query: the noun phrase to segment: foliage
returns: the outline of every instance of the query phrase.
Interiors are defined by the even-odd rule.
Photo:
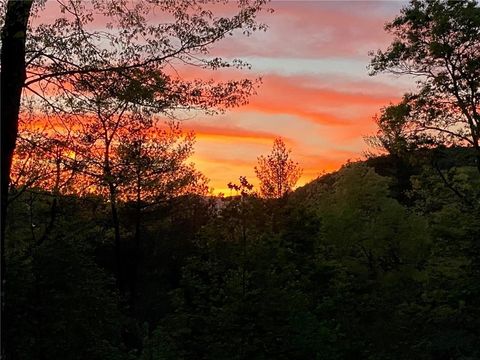
[[[412,1],[387,28],[397,37],[389,51],[378,53],[372,64],[375,71],[400,71],[422,75],[419,94],[406,97],[406,102],[384,108],[377,120],[381,129],[374,140],[390,154],[345,166],[293,191],[301,172],[281,139],[276,139],[271,155],[261,156],[255,170],[261,182],[261,198],[244,176],[227,186],[238,194],[229,198],[206,196],[205,180],[187,160],[193,151],[194,137],[173,122],[160,129],[153,113],[181,105],[206,107],[238,103],[239,99],[215,86],[195,83],[207,92],[215,88],[220,102],[208,102],[206,93],[177,82],[162,72],[165,59],[155,57],[158,51],[180,50],[179,58],[215,68],[227,63],[190,57],[207,53],[210,43],[226,36],[228,31],[246,26],[247,31],[258,29],[254,19],[264,2],[239,2],[239,16],[217,19],[208,8],[209,2],[174,1],[171,11],[167,3],[145,1],[112,3],[71,1],[63,7],[67,17],[37,28],[34,42],[43,41],[45,52],[32,59],[30,65],[46,72],[28,76],[60,86],[54,74],[65,76],[71,88],[55,101],[65,109],[85,128],[66,127],[63,134],[33,127],[23,131],[14,172],[18,181],[11,186],[6,248],[7,272],[7,356],[12,359],[326,359],[376,360],[399,359],[480,359],[480,238],[480,186],[476,148],[435,147],[436,141],[465,135],[465,141],[475,146],[476,128],[462,132],[477,110],[463,102],[477,90],[478,70],[472,51],[478,51],[476,2]],[[87,30],[95,11],[111,17],[119,31],[117,38]],[[97,187],[109,186],[110,198],[73,189],[89,176],[99,181]],[[146,21],[153,8],[164,10],[175,21],[158,28]],[[72,50],[72,63],[65,63],[61,51]],[[450,60],[457,57],[461,67],[452,71]],[[92,79],[92,71],[109,74]],[[124,57],[134,56],[130,69]],[[71,48],[84,40],[85,48]],[[116,83],[118,92],[108,92]],[[441,107],[448,100],[452,107]]]
[[[480,8],[476,1],[453,1],[443,0],[421,1],[413,0],[404,8],[399,16],[385,26],[386,30],[394,36],[394,40],[387,50],[375,52],[371,64],[371,74],[386,72],[401,75],[413,76],[417,78],[418,91],[414,94],[406,94],[399,106],[387,108],[386,115],[396,124],[401,117],[412,135],[423,142],[449,145],[456,144],[473,146],[478,152],[479,144],[479,132],[480,117],[478,113],[479,104],[480,66],[479,58],[480,44],[478,40],[480,36]],[[404,110],[400,117],[387,115],[396,108]],[[388,131],[381,127],[380,131],[387,137]]]
[[[116,149],[119,165],[119,170],[122,175],[119,180],[119,186],[120,196],[131,201],[140,200],[144,203],[154,203],[186,194],[206,194],[208,180],[195,168],[194,164],[187,163],[193,154],[193,148],[195,140],[194,132],[184,133],[178,123],[172,122],[162,127],[158,126],[136,134],[129,133],[122,136]]]
[[[265,157],[263,155],[258,158],[258,166],[255,167],[255,172],[260,182],[260,194],[267,198],[281,198],[293,190],[293,188],[299,179],[302,171],[297,163],[294,162],[290,157],[291,150],[287,150],[285,143],[281,138],[276,138],[273,145],[272,152]]]
[[[52,93],[59,91],[68,96],[70,89],[67,84],[82,82],[86,91],[90,81],[101,78],[109,84],[116,84],[114,96],[120,99],[139,103],[156,101],[159,108],[191,105],[206,108],[217,105],[231,106],[243,101],[251,89],[252,81],[232,80],[224,84],[198,80],[186,81],[167,72],[168,67],[182,63],[205,68],[216,69],[233,66],[241,67],[245,64],[237,59],[230,62],[223,59],[208,57],[211,45],[229,36],[234,30],[241,30],[247,35],[254,31],[265,29],[265,25],[258,23],[255,18],[258,13],[264,10],[265,1],[243,1],[232,7],[208,1],[175,1],[171,2],[151,1],[124,2],[116,4],[100,0],[87,3],[76,0],[58,3],[58,8],[51,9],[51,4],[35,0],[27,41],[27,79],[25,85],[35,94],[44,98],[48,103]],[[59,13],[57,17],[49,21],[43,21],[41,17],[46,7]],[[100,29],[94,24],[100,20],[106,25]],[[41,91],[47,87],[49,92],[49,98]],[[165,22],[154,21],[154,15]]]
[[[365,164],[351,164],[294,192],[272,218],[272,202],[249,193],[250,186],[244,177],[236,186],[245,193],[241,196],[211,200],[200,197],[177,197],[142,213],[140,251],[135,250],[135,223],[129,203],[119,202],[119,212],[124,233],[122,251],[125,279],[137,278],[134,308],[115,291],[112,238],[109,222],[109,205],[100,198],[58,197],[59,210],[54,227],[42,243],[38,243],[49,222],[51,196],[46,192],[24,191],[11,205],[8,249],[10,293],[16,304],[11,310],[12,352],[18,350],[19,358],[39,358],[38,348],[50,357],[81,358],[128,358],[151,359],[304,359],[425,359],[478,357],[478,278],[479,260],[477,203],[467,203],[453,192],[427,163],[412,176],[408,207],[395,199],[391,190],[393,178],[381,176]],[[451,184],[473,199],[478,199],[476,168],[445,159],[439,165]],[[44,335],[29,320],[39,318],[49,333]],[[49,292],[40,292],[38,303],[29,301],[38,285]],[[79,336],[65,340],[64,331],[79,331]]]
[[[415,137],[410,129],[411,125],[408,120],[408,115],[411,109],[408,103],[401,103],[396,105],[392,104],[386,107],[382,108],[380,116],[375,116],[375,121],[378,127],[377,134],[366,138],[366,141],[373,149],[382,151],[394,156],[405,157],[411,152],[420,146],[419,139]],[[378,154],[372,154],[373,157]]]
[[[90,227],[85,226],[86,204],[79,204],[84,212],[76,211],[75,205],[70,199],[63,199],[63,215],[60,221],[61,225],[42,243],[35,242],[42,230],[42,207],[49,208],[45,196],[38,195],[30,205],[35,214],[34,218],[24,217],[23,200],[28,200],[28,194],[25,194],[13,203],[9,216],[16,217],[16,224],[11,221],[8,244],[8,295],[7,310],[8,342],[11,346],[7,349],[9,358],[20,359],[60,358],[71,359],[122,359],[124,350],[120,333],[122,318],[118,294],[111,276],[95,263],[94,250],[102,235],[101,228],[90,222]],[[32,232],[23,230],[31,228],[24,221],[31,221]]]

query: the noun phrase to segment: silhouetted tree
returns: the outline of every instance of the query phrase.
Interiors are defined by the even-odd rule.
[[[407,117],[410,110],[409,104],[401,103],[396,105],[392,104],[381,109],[380,115],[374,118],[378,128],[376,135],[372,136],[366,137],[366,141],[373,149],[388,153],[393,156],[401,157],[406,156],[407,153],[419,146],[418,141],[413,141],[414,135],[411,133],[412,129]],[[371,154],[375,156],[377,154]]]
[[[460,144],[472,146],[477,151],[477,166],[480,172],[480,57],[480,8],[476,0],[457,1],[439,0],[420,1],[412,0],[392,22],[386,24],[385,29],[394,36],[394,40],[386,51],[372,52],[373,57],[370,67],[372,75],[383,72],[417,77],[418,92],[414,94],[406,94],[402,102],[396,109],[402,109],[402,120],[414,137],[428,143],[440,143],[445,145]]]
[[[241,60],[226,61],[222,59],[208,57],[211,45],[230,35],[235,29],[242,29],[245,35],[266,27],[255,20],[257,14],[264,9],[265,0],[239,1],[236,7],[226,9],[229,15],[217,16],[205,1],[150,1],[124,2],[120,4],[99,0],[88,2],[73,0],[58,3],[60,15],[51,22],[33,28],[29,24],[30,18],[39,14],[46,6],[44,1],[24,1],[8,0],[0,7],[2,11],[1,92],[1,174],[1,282],[3,290],[5,268],[4,249],[4,240],[10,170],[17,137],[22,91],[24,87],[48,103],[58,93],[69,94],[70,81],[81,75],[93,74],[122,77],[135,80],[145,86],[158,87],[158,77],[144,75],[166,73],[178,61],[182,64],[212,69],[234,66],[241,67],[245,65]],[[200,107],[204,109],[233,106],[243,103],[254,90],[255,80],[234,80],[221,83],[199,80],[186,81],[179,76],[169,76],[178,95],[189,98],[181,105]],[[107,22],[105,29],[92,30],[92,23],[99,18]],[[151,16],[160,13],[166,21],[160,24],[151,21]],[[213,98],[208,94],[217,94]]]
[[[192,132],[184,133],[177,122],[170,122],[163,127],[155,126],[142,129],[133,129],[131,124],[123,133],[114,149],[118,164],[119,171],[117,187],[118,197],[133,206],[133,229],[134,251],[131,255],[133,264],[130,288],[130,304],[133,308],[136,294],[138,268],[142,251],[141,231],[145,214],[177,197],[189,195],[206,195],[208,191],[207,180],[204,175],[197,170],[193,164],[187,162],[192,155],[195,138]]]
[[[292,160],[290,156],[291,150],[287,150],[285,143],[281,138],[275,138],[272,151],[268,156],[260,156],[258,159],[258,164],[255,168],[255,172],[260,182],[260,193],[263,197],[270,198],[281,198],[291,191],[301,176],[302,171],[298,164]]]

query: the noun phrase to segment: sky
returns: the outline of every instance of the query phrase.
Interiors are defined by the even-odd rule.
[[[240,176],[246,176],[251,183],[258,185],[254,170],[258,156],[269,154],[275,137],[282,137],[292,152],[291,156],[304,170],[299,183],[299,187],[326,172],[334,171],[346,162],[362,159],[367,148],[364,137],[375,133],[374,117],[382,107],[399,100],[403,93],[411,89],[413,84],[411,80],[387,75],[369,76],[367,68],[370,60],[369,51],[386,48],[393,39],[384,30],[384,24],[394,19],[406,2],[402,1],[328,1],[272,0],[269,5],[275,12],[261,14],[257,20],[268,25],[268,30],[256,32],[247,38],[237,33],[214,45],[209,55],[228,59],[239,58],[251,64],[251,70],[242,70],[241,77],[262,78],[262,84],[247,105],[231,109],[222,114],[213,116],[198,114],[188,116],[181,124],[183,130],[193,130],[196,134],[195,156],[191,159],[210,181],[215,193],[229,194],[227,183],[237,181]],[[48,21],[57,18],[56,2],[47,2],[47,11],[43,13],[40,21]],[[202,78],[229,79],[232,73],[212,70],[202,74]],[[104,26],[101,22],[92,26]]]
[[[382,107],[399,100],[404,92],[411,88],[411,82],[391,75],[383,75],[372,77],[368,75],[369,51],[386,48],[393,38],[383,30],[383,25],[397,15],[406,2],[396,1],[288,1],[274,0],[270,5],[274,10],[274,14],[264,14],[259,18],[269,26],[268,31],[256,33],[248,37],[235,36],[213,47],[212,55],[230,56],[247,60],[253,68],[245,74],[253,78],[261,76],[263,82],[256,95],[251,98],[249,104],[216,116],[196,116],[183,121],[182,128],[195,130],[197,136],[196,151],[193,160],[201,171],[210,179],[210,185],[218,192],[228,193],[226,184],[243,176],[256,185],[254,169],[259,155],[267,155],[270,151],[275,137],[281,136],[292,151],[291,157],[303,167],[303,175],[298,184],[302,185],[325,172],[334,171],[347,161],[361,159],[367,147],[363,137],[375,133],[374,116]]]

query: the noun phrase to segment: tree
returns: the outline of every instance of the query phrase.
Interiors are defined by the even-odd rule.
[[[427,252],[428,246],[425,223],[417,215],[411,214],[393,198],[389,197],[389,185],[391,179],[378,175],[373,169],[361,164],[350,164],[341,169],[335,182],[328,194],[324,194],[320,211],[323,216],[324,224],[323,228],[325,241],[333,243],[346,256],[356,256],[363,258],[364,265],[372,275],[399,267],[419,263]]]
[[[142,218],[150,211],[176,197],[193,194],[206,195],[208,190],[207,184],[208,180],[192,164],[186,163],[193,154],[193,147],[195,140],[193,132],[184,133],[177,122],[171,122],[162,127],[155,125],[149,128],[124,130],[123,136],[115,147],[115,153],[117,160],[119,172],[117,187],[118,197],[128,203],[132,208],[134,230],[133,231],[133,267],[131,276],[130,297],[130,305],[134,307],[137,285],[137,276],[140,260],[140,256],[143,250],[141,229],[144,222]]]
[[[1,64],[3,76],[1,80],[2,142],[2,197],[6,201],[10,168],[17,134],[18,122],[23,87],[47,101],[54,93],[68,91],[70,81],[77,76],[88,74],[120,76],[131,80],[141,76],[134,71],[141,68],[148,74],[162,72],[179,64],[184,64],[213,69],[228,67],[242,67],[246,64],[237,59],[230,62],[208,56],[211,45],[231,34],[235,29],[242,29],[247,35],[266,26],[255,21],[256,16],[264,7],[266,0],[252,0],[238,2],[238,7],[227,9],[223,16],[216,16],[212,7],[213,1],[140,1],[115,3],[99,0],[86,3],[80,0],[59,1],[57,10],[60,15],[52,22],[32,27],[28,20],[35,17],[47,6],[43,0],[27,1],[6,0],[2,4],[2,47]],[[234,80],[223,83],[196,80],[189,82],[182,81],[180,77],[170,77],[177,86],[178,94],[187,93],[191,90],[195,98],[205,101],[204,92],[198,90],[203,86],[221,94],[228,106],[233,106],[245,100],[244,95],[251,93],[254,82],[247,80]],[[159,24],[152,21],[151,15],[162,13],[167,22]],[[99,18],[106,22],[106,29],[96,30],[92,23]],[[145,86],[158,84],[154,77],[142,74]],[[190,99],[189,105],[197,104]],[[210,101],[211,108],[217,106]]]
[[[83,181],[86,192],[94,192],[98,193],[108,200],[110,206],[112,225],[114,232],[115,264],[117,281],[121,294],[125,291],[122,273],[122,261],[120,221],[118,212],[119,204],[119,189],[120,183],[125,181],[118,152],[122,137],[135,136],[132,132],[148,129],[152,123],[152,118],[150,114],[145,114],[145,107],[156,107],[152,103],[156,93],[162,88],[161,82],[147,89],[135,81],[114,75],[110,77],[85,75],[81,74],[72,84],[72,88],[66,96],[62,96],[55,99],[61,108],[68,112],[77,116],[77,129],[74,133],[71,150],[79,154],[82,164]]]
[[[408,122],[406,117],[410,110],[409,104],[401,103],[396,105],[392,104],[381,109],[381,114],[374,118],[378,128],[376,135],[367,137],[365,139],[368,144],[374,149],[382,152],[386,152],[393,156],[402,157],[412,150],[418,145],[418,141],[413,141],[413,135],[410,130],[410,123]]]
[[[179,126],[172,122],[166,129],[158,126],[159,120],[155,113],[175,104],[184,102],[188,94],[178,94],[174,100],[168,89],[167,80],[158,78],[157,86],[147,87],[142,83],[117,76],[102,77],[83,75],[73,82],[68,95],[55,99],[59,107],[77,118],[76,124],[66,135],[64,151],[74,154],[81,166],[73,193],[95,193],[108,200],[114,234],[115,262],[117,280],[121,294],[126,290],[123,272],[121,223],[119,212],[122,200],[134,205],[135,228],[134,233],[137,254],[139,249],[141,214],[149,207],[176,196],[182,195],[188,190],[199,190],[203,176],[190,165],[184,164],[193,152],[194,137],[192,133],[184,135]]]
[[[283,197],[291,191],[301,176],[302,171],[298,164],[292,160],[290,156],[291,150],[287,150],[285,143],[281,138],[275,138],[272,151],[270,155],[258,157],[258,165],[254,169],[257,176],[260,182],[260,191],[261,195],[267,198],[279,199]]]
[[[99,220],[92,216],[90,200],[60,195],[60,207],[55,227],[45,241],[31,250],[31,237],[28,230],[30,221],[30,209],[26,208],[23,198],[28,199],[29,195],[26,191],[20,198],[10,205],[7,245],[8,262],[7,285],[8,300],[6,304],[7,354],[7,359],[53,359],[57,358],[70,359],[123,359],[124,346],[122,342],[121,333],[125,315],[121,314],[122,304],[112,277],[95,254],[102,240],[102,229],[97,226]],[[49,203],[49,194],[45,191],[42,196],[40,188],[34,199],[33,210],[36,229],[43,229],[42,222],[48,221]]]
[[[0,356],[4,358],[4,348],[5,330],[4,326],[5,290],[5,273],[6,269],[5,256],[5,229],[10,171],[16,139],[18,126],[18,117],[22,87],[25,80],[25,41],[26,29],[32,1],[9,1],[7,8],[4,24],[1,34],[2,48],[0,57],[1,67],[0,92],[1,145],[0,168],[1,189],[0,240],[0,308],[0,320],[1,344]]]
[[[18,131],[18,124],[23,89],[49,103],[51,98],[60,93],[68,94],[71,80],[81,75],[93,74],[122,77],[133,83],[158,88],[158,78],[152,74],[166,73],[166,69],[175,69],[175,64],[190,65],[211,69],[227,67],[244,67],[244,63],[240,60],[226,61],[208,56],[211,45],[240,29],[246,34],[266,27],[255,20],[257,14],[264,9],[265,0],[238,1],[238,8],[229,7],[224,3],[228,15],[216,16],[213,7],[220,5],[214,1],[159,1],[113,2],[97,0],[88,3],[78,0],[58,1],[59,17],[52,22],[39,25],[35,28],[28,22],[46,8],[45,0],[5,0],[0,4],[2,29],[0,104],[2,149],[1,156],[1,279],[2,287],[1,306],[4,307],[5,252],[4,247],[5,230],[10,172]],[[187,94],[182,105],[186,107],[199,107],[205,110],[220,107],[234,106],[244,102],[254,90],[255,81],[244,79],[218,83],[208,80],[183,81],[181,76],[166,75],[170,78],[177,95]],[[106,29],[96,30],[92,23],[100,18],[106,21]],[[151,20],[151,15],[162,13],[166,23],[157,24]],[[218,95],[212,99],[207,96],[212,93]],[[178,107],[178,102],[172,105]]]
[[[395,37],[388,50],[371,53],[373,57],[370,65],[371,75],[384,72],[400,75],[409,75],[417,78],[418,91],[413,94],[406,94],[399,107],[405,110],[402,115],[403,121],[407,123],[413,137],[430,144],[441,143],[445,145],[458,144],[472,146],[477,154],[477,167],[480,172],[480,8],[476,0],[455,1],[445,0],[430,0],[426,1],[412,0],[392,22],[386,24],[385,29]]]
[[[0,101],[1,133],[1,142],[2,146],[1,157],[1,237],[1,253],[4,254],[4,237],[9,181],[9,177],[18,129],[18,116],[20,108],[21,93],[26,77],[26,70],[25,49],[27,25],[33,1],[9,1],[6,7],[1,36],[2,46],[0,62],[1,62],[1,72],[0,87],[1,97]],[[2,256],[2,261],[1,270],[3,275],[5,269],[5,264]]]

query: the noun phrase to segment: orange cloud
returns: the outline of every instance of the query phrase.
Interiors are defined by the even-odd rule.
[[[185,124],[184,129],[187,130],[193,130],[197,139],[201,139],[203,141],[244,141],[262,143],[271,143],[276,136],[275,134],[261,131],[250,130],[231,125],[223,126],[214,125],[198,122],[193,124],[191,123]]]
[[[245,108],[261,112],[273,114],[290,114],[323,125],[348,125],[351,118],[357,118],[360,111],[371,114],[373,109],[377,109],[389,103],[397,95],[362,91],[340,91],[321,86],[321,80],[316,86],[306,82],[305,76],[283,76],[270,74],[265,77],[259,95],[255,96]],[[348,108],[356,116],[349,116],[343,115]],[[236,111],[244,111],[243,107]]]

